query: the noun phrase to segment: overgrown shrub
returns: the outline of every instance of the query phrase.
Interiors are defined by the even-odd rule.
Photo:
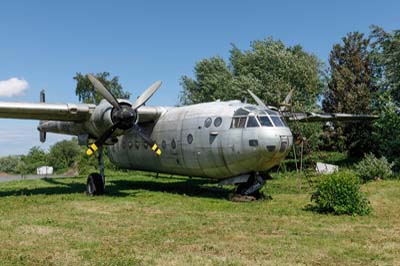
[[[1,157],[0,160],[0,172],[11,173],[17,173],[16,167],[21,160],[20,156],[7,156],[5,157]]]
[[[384,156],[391,162],[395,163],[394,164],[393,170],[400,171],[400,158],[399,154],[400,146],[400,116],[398,112],[399,106],[393,101],[388,92],[380,95],[376,102],[377,107],[376,108],[379,112],[379,118],[373,124],[372,138],[375,145],[374,153]]]
[[[364,181],[374,180],[379,179],[385,179],[390,177],[393,175],[392,168],[394,164],[389,162],[385,157],[377,158],[374,154],[370,153],[369,154],[365,154],[363,159],[357,164],[355,166],[356,171],[359,177]]]
[[[356,175],[351,172],[338,172],[331,175],[324,176],[316,186],[316,191],[312,194],[311,199],[316,204],[311,208],[314,210],[325,213],[332,213],[337,215],[346,214],[353,215],[351,214],[365,215],[369,214],[371,210],[369,202],[365,196],[360,190],[360,182]]]

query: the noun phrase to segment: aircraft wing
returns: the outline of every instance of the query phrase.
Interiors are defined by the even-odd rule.
[[[283,114],[285,118],[286,118],[290,121],[309,122],[316,122],[339,121],[368,121],[373,120],[379,118],[379,117],[375,115],[357,114],[332,113],[322,113],[322,114],[310,112],[306,112],[304,113],[285,113]]]
[[[81,122],[89,119],[91,114],[96,106],[91,104],[59,104],[39,103],[17,102],[0,102],[0,118],[24,119],[37,120],[71,121]]]
[[[169,109],[174,108],[172,107],[152,106],[142,106],[137,110],[139,119],[138,118],[138,123],[154,122],[156,120],[165,112]]]
[[[62,104],[40,103],[16,102],[0,102],[0,118],[22,119],[37,120],[83,122],[89,120],[96,107],[94,104]],[[158,119],[169,107],[149,106],[142,106],[137,110],[139,117],[138,123],[150,122]]]

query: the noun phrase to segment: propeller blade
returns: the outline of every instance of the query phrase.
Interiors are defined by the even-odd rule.
[[[87,155],[90,156],[96,151],[97,151],[98,147],[102,146],[106,140],[110,137],[117,128],[119,123],[116,123],[105,132],[104,131],[103,135],[92,144],[89,146],[86,152]]]
[[[294,91],[294,89],[292,89],[285,98],[284,102],[282,103],[288,105],[289,105]]]
[[[97,92],[103,96],[111,105],[119,110],[121,110],[121,108],[118,102],[114,96],[106,89],[102,83],[91,74],[87,74],[87,76],[93,85]]]
[[[162,153],[161,150],[155,142],[146,135],[143,133],[141,128],[135,124],[134,125],[133,127],[138,134],[151,148],[159,157]]]
[[[261,99],[260,99],[253,93],[249,90],[248,91],[249,93],[259,106],[260,106],[267,109],[267,107]]]
[[[137,109],[147,102],[147,101],[157,90],[161,85],[162,83],[161,81],[157,81],[152,85],[144,92],[139,96],[135,102],[132,107],[132,109],[136,110]]]
[[[290,103],[294,90],[295,89],[292,89],[285,98],[283,102],[279,104],[280,106],[279,110],[282,112],[289,111],[289,107],[291,107],[291,103]]]

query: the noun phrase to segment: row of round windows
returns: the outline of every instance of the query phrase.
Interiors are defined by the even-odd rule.
[[[211,126],[212,122],[212,118],[210,117],[209,117],[205,120],[204,125],[207,129],[208,128]],[[217,117],[214,121],[214,125],[215,127],[219,127],[222,123],[222,119],[221,117]],[[187,143],[191,145],[194,139],[192,134],[188,134],[187,137]],[[164,139],[161,144],[162,149],[164,149],[164,151],[167,147],[166,141]],[[176,149],[176,143],[174,139],[172,139],[171,144],[172,149]],[[136,141],[135,144],[136,149],[139,149],[140,146],[138,141]],[[131,149],[133,145],[130,141],[129,144],[129,148]],[[148,146],[145,142],[144,144],[144,148],[147,149]]]
[[[204,125],[204,127],[209,128],[211,126],[212,122],[212,118],[210,117],[209,117],[205,120]],[[215,118],[214,122],[214,126],[217,127],[219,127],[222,123],[222,118],[220,117],[216,117],[218,118]]]
[[[191,145],[194,139],[192,134],[188,134],[187,139],[187,143]],[[172,139],[171,144],[172,149],[176,149],[177,145],[175,139]],[[167,144],[165,140],[163,140],[161,144],[162,149],[166,150],[165,149],[167,148]],[[135,144],[136,149],[139,149],[140,147],[140,142],[138,141],[136,141]],[[131,142],[129,142],[128,146],[130,150],[133,146],[133,143]],[[143,143],[145,149],[149,148],[148,147],[147,143]]]

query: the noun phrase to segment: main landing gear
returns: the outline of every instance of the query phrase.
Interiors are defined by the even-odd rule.
[[[262,193],[260,192],[261,188],[265,185],[267,179],[271,179],[270,175],[268,174],[261,174],[257,172],[252,172],[246,182],[244,182],[239,184],[237,187],[235,192],[231,198],[232,201],[248,201],[259,200],[267,198],[271,198],[270,196],[266,196]]]
[[[87,180],[86,193],[87,195],[92,196],[103,195],[105,192],[105,180],[104,165],[103,150],[103,146],[98,147],[98,155],[99,153],[98,160],[100,173],[92,173],[88,176]]]

